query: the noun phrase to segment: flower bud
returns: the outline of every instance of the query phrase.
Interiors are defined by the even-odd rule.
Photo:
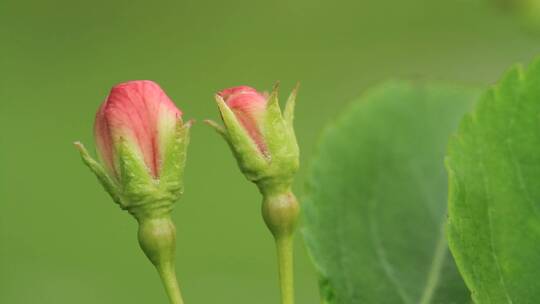
[[[130,81],[115,86],[97,112],[94,130],[99,163],[90,158],[83,146],[77,143],[85,162],[98,177],[106,189],[121,207],[128,210],[138,218],[153,214],[170,212],[173,202],[178,199],[182,191],[182,178],[190,123],[184,124],[181,118],[182,113],[157,84],[151,81]]]
[[[293,113],[297,88],[293,91],[288,100],[283,115],[278,102],[278,86],[276,85],[270,95],[263,94],[248,86],[240,86],[223,90],[216,95],[216,99],[225,127],[221,127],[210,121],[206,122],[214,127],[228,142],[242,171],[248,179],[257,184],[262,193],[279,193],[289,191],[293,176],[298,169],[299,159],[299,152],[293,127]]]
[[[161,277],[171,303],[178,304],[182,302],[174,268],[176,231],[170,216],[173,204],[179,198],[183,188],[183,173],[191,123],[184,124],[181,119],[182,113],[157,84],[151,81],[129,81],[115,86],[96,114],[94,132],[99,161],[94,160],[81,143],[76,143],[84,162],[94,173],[115,202],[128,211],[139,221],[138,239],[141,249],[156,268]]]
[[[177,122],[181,124],[181,113],[157,84],[151,81],[133,81],[115,85],[109,95],[96,114],[94,133],[98,153],[109,173],[117,179],[121,179],[120,173],[118,152],[121,148],[121,141],[124,140],[127,147],[143,161],[148,172],[154,179],[158,177],[162,159],[164,158],[165,147],[174,134]]]

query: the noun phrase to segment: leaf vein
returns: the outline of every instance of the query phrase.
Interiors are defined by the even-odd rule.
[[[374,211],[376,206],[375,200],[371,200],[371,204],[369,220],[371,241],[374,247],[377,259],[378,259],[383,270],[384,275],[390,283],[395,288],[397,293],[400,297],[403,302],[407,304],[412,304],[411,300],[400,284],[398,279],[395,274],[395,271],[392,265],[388,260],[386,256],[386,252],[382,244],[379,232],[378,231],[378,226],[375,220],[376,216]]]

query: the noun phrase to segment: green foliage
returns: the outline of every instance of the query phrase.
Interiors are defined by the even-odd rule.
[[[538,184],[540,177],[540,61],[536,61],[525,73],[521,67],[512,68],[496,86],[490,89],[484,94],[473,113],[465,117],[460,126],[458,135],[450,142],[447,165],[450,179],[449,200],[449,243],[457,264],[476,303],[540,303],[540,258],[540,188]]]
[[[470,296],[455,267],[447,248],[444,225],[447,196],[447,182],[443,162],[448,138],[455,129],[460,118],[471,106],[477,92],[473,90],[442,85],[418,85],[402,82],[390,82],[375,89],[359,100],[335,123],[324,134],[317,156],[312,165],[307,198],[303,205],[305,219],[304,236],[320,275],[321,291],[325,303],[353,304],[358,303],[456,304],[468,303]]]

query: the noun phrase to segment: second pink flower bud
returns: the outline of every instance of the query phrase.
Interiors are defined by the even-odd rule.
[[[241,169],[248,179],[256,183],[262,192],[278,191],[274,188],[288,188],[298,168],[299,158],[299,152],[293,127],[293,116],[296,93],[296,88],[287,101],[283,114],[278,102],[278,88],[276,84],[271,94],[261,93],[253,88],[246,86],[241,86],[225,89],[216,94],[216,99],[225,127],[218,126],[215,122],[206,121],[211,125],[227,140],[236,158]]]

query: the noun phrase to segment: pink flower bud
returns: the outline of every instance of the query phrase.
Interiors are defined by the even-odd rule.
[[[253,88],[246,86],[239,86],[220,91],[217,95],[221,96],[227,105],[233,112],[248,134],[257,145],[260,151],[265,155],[267,149],[264,139],[262,135],[260,126],[262,117],[266,110],[267,102],[268,97],[264,94],[259,93]]]
[[[109,95],[96,114],[94,132],[98,154],[101,160],[111,175],[119,179],[117,150],[120,140],[125,140],[129,147],[138,153],[151,174],[156,179],[159,175],[165,145],[175,131],[176,124],[180,121],[182,113],[159,86],[154,82],[146,80],[140,81],[131,81],[119,84],[113,87]]]

